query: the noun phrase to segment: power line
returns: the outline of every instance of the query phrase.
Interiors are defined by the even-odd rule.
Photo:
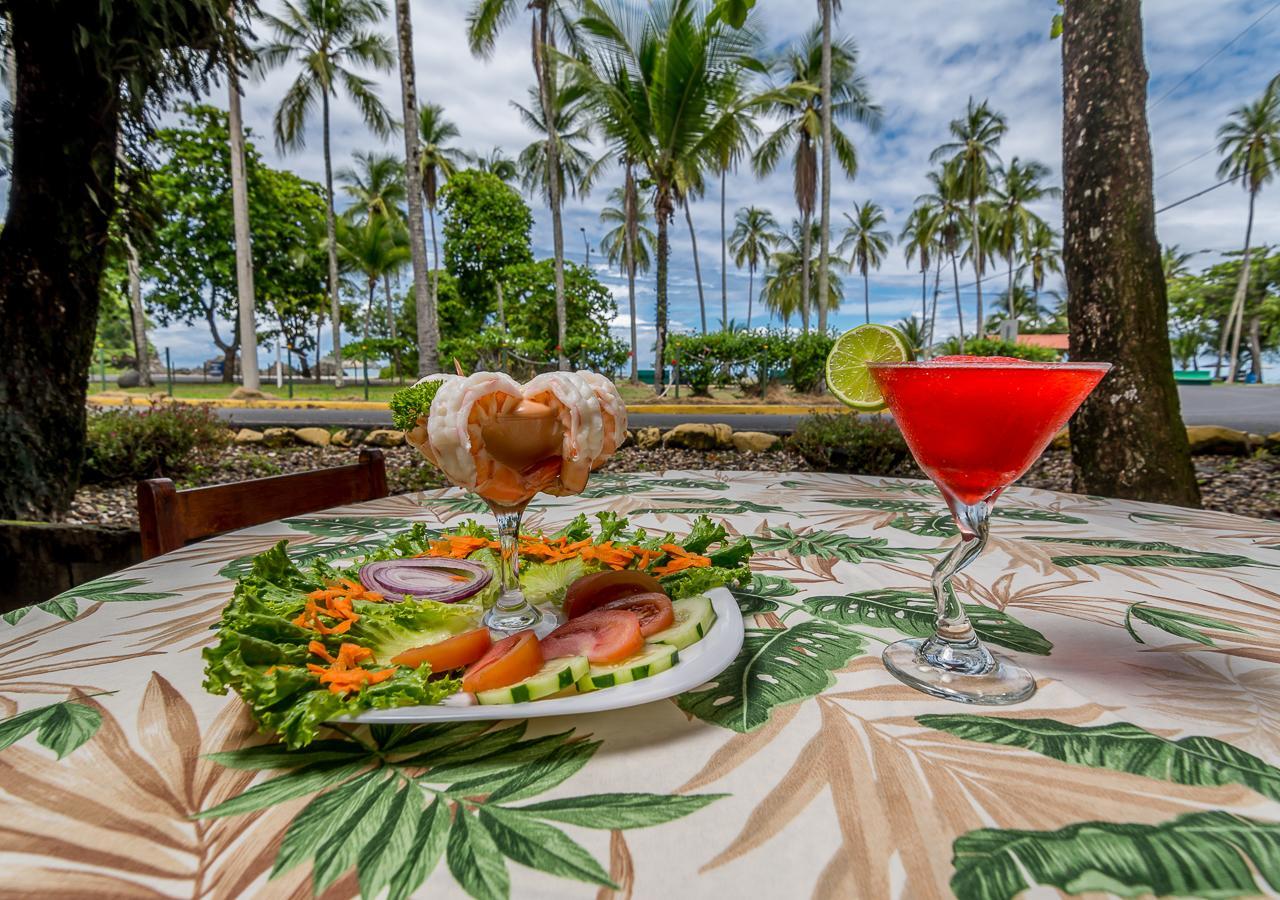
[[[1152,110],[1171,95],[1223,53],[1277,9],[1280,9],[1280,2],[1277,2],[1268,9],[1248,26],[1214,53],[1191,72],[1186,75],[1176,84],[1149,105],[1148,109]]]
[[[1181,199],[1156,210],[1155,213],[1158,214],[1183,204],[1190,201],[1230,183],[1234,182],[1238,178],[1232,177]]]
[[[1155,177],[1154,181],[1158,181],[1180,170],[1197,161],[1214,152],[1216,148],[1211,147],[1196,156],[1165,172]]]

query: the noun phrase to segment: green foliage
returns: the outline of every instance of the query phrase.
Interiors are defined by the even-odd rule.
[[[795,338],[792,346],[790,376],[792,387],[797,391],[803,393],[814,393],[820,390],[824,382],[826,361],[835,340],[832,336],[815,332]]]
[[[207,406],[171,405],[158,404],[141,411],[125,408],[113,409],[89,415],[87,425],[87,449],[82,476],[86,483],[108,483],[178,475],[188,470],[200,456],[226,445],[230,433]]]
[[[567,332],[564,352],[573,365],[601,372],[617,371],[628,359],[628,346],[611,336],[609,326],[617,311],[612,295],[586,267],[567,262],[564,266],[564,278]],[[508,266],[501,273],[504,291],[506,325],[511,337],[537,354],[536,358],[550,360],[556,357],[556,325],[553,260],[547,259]]]
[[[440,202],[444,215],[444,259],[447,270],[457,281],[458,296],[462,303],[463,321],[456,323],[463,331],[445,330],[445,321],[441,322],[441,335],[446,336],[478,330],[487,314],[496,307],[495,274],[509,266],[532,262],[530,235],[533,215],[518,193],[495,175],[474,170],[464,170],[454,174],[440,191]]]
[[[31,709],[0,721],[0,751],[34,732],[38,744],[52,750],[60,760],[91,739],[101,725],[101,716],[97,709],[84,703],[68,700]]]
[[[1059,357],[1057,351],[1047,348],[988,338],[971,338],[966,340],[962,347],[958,338],[953,337],[944,342],[939,351],[943,355],[1003,356],[1038,362],[1055,362]]]
[[[1237,251],[1224,260],[1196,274],[1175,271],[1168,281],[1171,329],[1176,335],[1173,340],[1178,342],[1175,359],[1191,353],[1194,345],[1218,347],[1224,326],[1239,280],[1242,263],[1241,253]],[[1240,345],[1241,361],[1252,355],[1248,334],[1251,317],[1257,316],[1260,349],[1265,354],[1280,352],[1280,252],[1264,246],[1252,248],[1246,307],[1245,332]]]
[[[802,455],[809,464],[820,470],[875,475],[896,474],[911,455],[897,427],[880,417],[851,414],[816,414],[800,420],[790,440],[790,446]]]
[[[407,431],[415,427],[417,418],[429,412],[431,403],[443,382],[437,379],[409,387],[396,392],[389,402],[395,427],[400,430]]]

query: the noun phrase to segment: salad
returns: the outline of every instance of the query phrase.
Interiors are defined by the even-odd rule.
[[[540,640],[529,631],[494,641],[480,619],[498,595],[496,535],[473,520],[440,534],[418,524],[349,564],[316,562],[302,569],[288,557],[285,540],[254,558],[249,572],[239,579],[216,627],[218,642],[204,650],[206,689],[219,695],[235,689],[263,731],[276,733],[291,749],[307,745],[326,721],[372,709],[434,704],[463,691],[465,702],[516,703],[568,692],[600,689],[662,672],[678,661],[678,652],[700,638],[715,620],[706,590],[749,580],[750,540],[731,540],[725,528],[702,515],[683,537],[630,528],[627,519],[606,511],[590,519],[581,514],[559,532],[520,535],[520,582],[531,603],[559,603],[568,621]]]

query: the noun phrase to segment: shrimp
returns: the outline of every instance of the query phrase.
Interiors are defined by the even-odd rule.
[[[520,507],[541,491],[557,495],[578,494],[585,488],[591,470],[600,466],[626,437],[626,409],[609,379],[589,373],[551,372],[538,376],[523,387],[504,373],[478,372],[469,376],[439,375],[427,377],[444,382],[432,402],[429,413],[405,437],[454,484],[501,506]]]

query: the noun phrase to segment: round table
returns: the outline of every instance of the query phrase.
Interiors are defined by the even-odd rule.
[[[537,502],[525,521],[550,528],[583,511],[616,510],[649,529],[681,530],[703,512],[756,540],[753,584],[737,593],[748,629],[743,653],[716,682],[670,701],[586,717],[358,730],[291,753],[257,735],[238,700],[203,691],[201,650],[246,558],[286,538],[295,557],[347,556],[416,520],[440,528],[483,513],[474,499],[449,491],[392,497],[223,535],[82,586],[0,625],[0,847],[6,892],[59,895],[324,896],[627,897],[1011,897],[1036,884],[1070,893],[1229,895],[1280,892],[1280,522],[1016,488],[1001,498],[987,553],[959,579],[980,635],[1038,675],[1038,694],[1014,708],[973,708],[930,698],[893,681],[878,661],[885,642],[929,631],[928,575],[940,548],[956,538],[935,488],[922,482],[828,475],[691,471],[595,477],[583,498]]]

